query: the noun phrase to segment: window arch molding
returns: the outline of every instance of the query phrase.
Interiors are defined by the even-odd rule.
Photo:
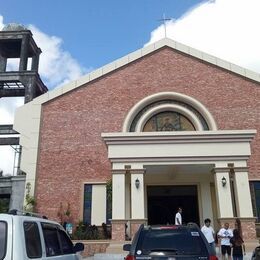
[[[182,102],[187,104],[192,107],[200,113],[205,120],[208,126],[209,130],[217,130],[217,126],[215,121],[213,117],[206,107],[198,101],[195,99],[183,94],[175,92],[160,92],[153,95],[147,97],[143,99],[134,105],[129,112],[125,118],[122,130],[124,132],[129,132],[130,130],[131,125],[133,121],[139,112],[140,111],[147,106],[152,103],[157,102],[161,100],[173,100]],[[193,117],[193,121],[194,119],[196,117]],[[191,120],[190,116],[189,119]],[[158,105],[157,108],[159,107]]]
[[[203,129],[203,127],[196,115],[189,110],[183,107],[178,105],[168,104],[163,104],[165,105],[160,105],[152,108],[145,113],[139,120],[136,127],[136,132],[142,132],[144,126],[149,119],[153,116],[161,112],[169,111],[176,112],[177,112],[187,117],[191,122],[194,126],[197,131],[202,131]]]

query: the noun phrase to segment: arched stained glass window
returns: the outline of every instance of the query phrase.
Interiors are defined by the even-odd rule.
[[[195,131],[195,128],[191,122],[186,117],[181,114],[177,112],[170,111],[167,111],[156,114],[148,120],[144,126],[143,131],[145,132],[166,131]]]

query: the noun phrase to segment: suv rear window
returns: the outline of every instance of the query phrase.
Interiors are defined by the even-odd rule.
[[[6,254],[7,238],[7,223],[3,221],[0,221],[0,260],[4,259],[4,258]]]
[[[73,248],[73,244],[68,236],[65,231],[60,228],[60,226],[47,223],[41,223],[45,242],[46,250],[46,255],[49,256],[55,256],[59,255],[72,254],[74,253]]]
[[[136,251],[137,254],[150,254],[151,252],[162,251],[168,252],[172,254],[183,255],[181,254],[190,255],[208,255],[207,249],[202,238],[200,233],[197,229],[177,228],[152,228],[148,229],[143,229],[138,240]]]
[[[58,234],[58,227],[55,225],[51,224],[41,223],[42,227],[43,233],[46,249],[46,255],[49,256],[55,256],[60,255],[62,254],[59,241]]]

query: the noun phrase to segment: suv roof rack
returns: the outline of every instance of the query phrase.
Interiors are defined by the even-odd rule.
[[[28,212],[15,209],[12,209],[8,211],[8,214],[13,215],[28,216],[41,218],[45,219],[49,219],[46,216],[31,212]]]

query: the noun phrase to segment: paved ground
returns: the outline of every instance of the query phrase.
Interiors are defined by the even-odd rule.
[[[123,260],[124,258],[124,256],[119,254],[96,254],[95,256],[91,257],[83,258],[83,260]]]
[[[115,254],[96,254],[96,255],[92,257],[88,257],[82,259],[84,260],[123,260],[124,258],[124,256],[123,255]],[[252,252],[247,252],[243,259],[246,260],[250,260],[251,258]],[[221,260],[221,256],[218,251],[217,249],[217,255],[220,260]]]

